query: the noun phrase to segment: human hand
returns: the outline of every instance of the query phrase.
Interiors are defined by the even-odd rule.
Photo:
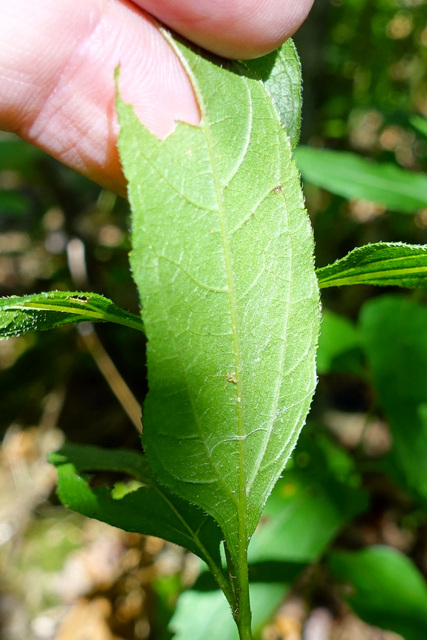
[[[43,0],[34,3],[30,0],[2,0],[0,28],[0,129],[14,132],[93,180],[123,195],[126,188],[116,146],[118,127],[115,111],[114,69],[120,63],[120,89],[123,99],[133,105],[141,121],[157,136],[164,137],[172,131],[176,120],[197,124],[199,120],[199,109],[189,81],[178,59],[149,14],[196,43],[225,57],[244,58],[257,57],[276,48],[298,28],[310,10],[314,0],[171,0]]]

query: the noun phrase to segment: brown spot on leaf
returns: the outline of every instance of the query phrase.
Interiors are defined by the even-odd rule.
[[[89,298],[86,296],[72,295],[74,296],[69,296],[69,298],[68,299],[86,303],[87,302],[89,301]]]

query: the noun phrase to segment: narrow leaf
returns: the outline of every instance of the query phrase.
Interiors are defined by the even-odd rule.
[[[279,118],[289,137],[293,148],[298,144],[301,126],[302,90],[301,66],[297,51],[293,42],[290,38],[284,45],[275,51],[263,57],[247,61],[242,63],[246,68],[256,74],[257,78],[264,82],[265,87],[279,115]]]
[[[348,199],[363,199],[379,203],[390,210],[405,213],[414,213],[427,206],[427,175],[408,171],[392,164],[377,164],[351,153],[338,152],[329,150],[322,150],[306,147],[300,147],[295,151],[296,159],[304,180],[324,189]]]
[[[152,476],[144,456],[133,451],[107,450],[91,446],[82,446],[66,443],[61,449],[50,456],[50,461],[58,469],[58,495],[64,505],[86,516],[98,519],[125,530],[156,536],[183,546],[201,557],[211,567],[220,571],[221,564],[219,550],[221,539],[220,530],[211,518],[198,509],[159,486]],[[116,471],[132,477],[140,483],[138,488],[127,493],[119,499],[114,498],[114,492],[105,486],[95,489],[91,488],[86,478],[82,475],[82,471]]]
[[[409,245],[401,243],[388,243],[382,242],[355,248],[346,256],[316,271],[320,288],[359,284],[365,284],[385,286],[418,287],[427,287],[427,245]]]
[[[174,43],[191,80],[201,109],[202,121],[199,127],[178,123],[170,137],[160,142],[138,121],[131,107],[117,100],[121,129],[119,149],[127,178],[133,215],[132,271],[140,293],[147,337],[149,391],[144,410],[144,442],[149,462],[157,477],[173,491],[204,509],[220,523],[234,562],[243,557],[264,505],[293,448],[308,411],[315,385],[315,351],[319,322],[319,303],[312,258],[312,235],[289,142],[266,88],[236,63],[201,54]]]
[[[142,321],[139,317],[122,309],[114,304],[111,300],[100,295],[92,293],[54,291],[45,293],[22,296],[14,296],[6,298],[0,298],[0,339],[20,335],[28,331],[52,329],[63,325],[84,322],[112,322],[143,331]]]

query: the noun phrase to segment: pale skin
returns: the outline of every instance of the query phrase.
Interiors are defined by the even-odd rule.
[[[198,125],[200,114],[190,83],[179,61],[159,30],[158,20],[196,43],[220,55],[235,58],[254,58],[275,49],[296,31],[309,13],[314,0],[134,0],[8,0],[0,0],[0,129],[14,132],[93,180],[122,195],[126,194],[126,184],[121,169],[116,147],[118,127],[115,111],[114,68],[120,64],[120,91],[125,101],[133,104],[140,119],[156,136],[165,137],[173,130],[176,119]]]

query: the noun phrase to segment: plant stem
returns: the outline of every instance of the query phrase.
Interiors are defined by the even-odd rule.
[[[240,563],[238,575],[238,609],[236,613],[236,623],[238,628],[240,640],[252,640],[251,623],[252,616],[250,607],[249,584],[247,558],[246,554],[245,562],[243,566]]]
[[[233,589],[235,604],[233,611],[233,616],[237,626],[240,640],[253,640],[251,629],[251,619],[252,617],[250,605],[249,580],[248,572],[247,551],[247,546],[242,545],[240,549],[238,567],[233,563],[231,556],[226,545],[225,547],[227,563]]]
[[[252,634],[251,631],[250,626],[248,627],[246,623],[242,624],[237,623],[237,627],[238,625],[239,639],[242,640],[253,640]]]

